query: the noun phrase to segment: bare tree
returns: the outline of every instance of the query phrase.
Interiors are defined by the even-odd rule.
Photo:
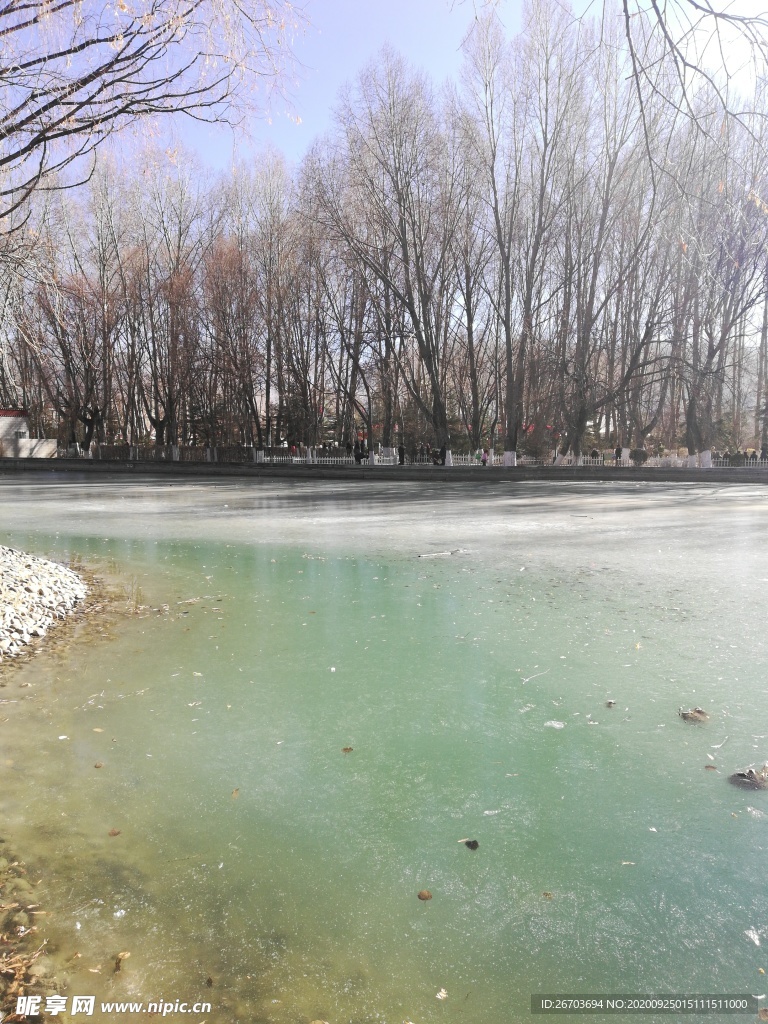
[[[621,0],[622,14],[640,112],[644,116],[647,105],[653,101],[665,102],[674,113],[689,119],[698,131],[708,133],[713,142],[719,139],[719,118],[702,117],[697,98],[703,89],[708,99],[707,110],[736,120],[751,132],[755,111],[744,97],[750,93],[749,80],[764,79],[768,60],[768,7],[760,0],[747,0],[747,8],[732,0]],[[661,170],[666,170],[663,155],[654,152],[647,138],[647,150],[652,163]],[[756,142],[764,133],[758,132],[754,136]],[[609,4],[605,1],[604,20]]]
[[[452,303],[449,293],[456,288],[451,269],[450,245],[462,209],[459,194],[463,182],[455,139],[451,138],[427,81],[407,67],[402,59],[386,49],[379,60],[360,76],[357,90],[346,95],[340,111],[337,148],[325,172],[314,176],[321,183],[320,212],[328,229],[344,240],[364,264],[368,272],[389,289],[404,312],[405,329],[415,345],[428,387],[427,402],[405,359],[400,366],[403,381],[433,427],[435,438],[449,461],[450,437],[446,389],[447,377],[446,354]]]
[[[288,251],[289,226],[287,208],[291,185],[283,162],[276,154],[266,153],[254,172],[240,166],[223,186],[219,202],[226,212],[221,234],[207,252],[203,265],[202,315],[211,344],[207,358],[220,366],[222,377],[221,413],[229,420],[228,439],[235,440],[234,425],[237,421],[239,438],[262,448],[270,442],[274,358],[280,347],[281,308],[284,300],[283,287]]]
[[[131,196],[135,248],[129,294],[131,301],[126,313],[137,344],[139,367],[137,386],[141,408],[154,431],[157,446],[198,438],[206,405],[204,376],[210,368],[199,364],[201,325],[197,278],[206,253],[216,237],[219,219],[202,180],[190,166],[181,172],[159,161],[150,164],[144,177],[132,183]]]
[[[111,132],[140,117],[181,111],[201,119],[234,121],[252,101],[256,86],[278,83],[289,52],[288,40],[302,13],[290,0],[252,0],[246,5],[229,0],[117,0],[29,0],[4,4],[0,9],[0,89],[0,220],[17,224],[33,192],[43,184],[54,184],[53,174],[73,161],[92,152]]]

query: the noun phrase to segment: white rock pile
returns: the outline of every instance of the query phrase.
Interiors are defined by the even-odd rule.
[[[85,583],[78,574],[56,563],[0,545],[0,660],[18,655],[33,639],[43,637],[55,621],[65,618],[86,596],[87,590]]]

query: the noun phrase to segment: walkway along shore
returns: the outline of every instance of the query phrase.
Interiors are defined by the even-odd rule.
[[[43,637],[57,620],[64,619],[86,597],[87,589],[85,582],[78,574],[59,564],[0,545],[0,663],[21,653],[34,639]]]
[[[616,483],[648,482],[768,484],[768,469],[747,467],[699,469],[651,467],[576,466],[458,467],[424,466],[330,466],[314,464],[274,465],[265,464],[158,462],[145,461],[129,462],[120,460],[18,459],[0,458],[0,477],[11,477],[23,473],[46,474],[62,477],[150,477],[160,479],[187,478],[210,479],[234,477],[258,480],[365,481],[397,485],[414,482],[470,483],[479,486],[520,483],[533,481],[570,482],[610,481]]]

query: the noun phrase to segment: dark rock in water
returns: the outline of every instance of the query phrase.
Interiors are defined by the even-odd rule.
[[[695,708],[687,710],[679,709],[678,712],[679,716],[685,721],[694,723],[698,723],[708,721],[710,717],[706,711],[696,706]]]
[[[465,841],[465,845],[468,849],[473,850],[477,850],[479,846],[479,842],[476,840],[469,839]]]
[[[739,787],[754,790],[764,790],[768,789],[768,772],[765,766],[762,770],[756,771],[752,768],[736,772],[729,776],[730,783]]]
[[[113,973],[117,973],[121,971],[122,967],[122,962],[130,957],[130,952],[124,951],[117,955],[114,962]]]
[[[428,890],[421,890],[417,895],[419,900],[423,901],[427,901],[432,899],[432,893]]]

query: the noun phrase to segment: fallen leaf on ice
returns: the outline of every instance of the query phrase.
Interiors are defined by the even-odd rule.
[[[122,961],[130,957],[131,953],[126,951],[118,954],[115,959],[114,964],[113,972],[116,973],[120,971],[122,965]]]

